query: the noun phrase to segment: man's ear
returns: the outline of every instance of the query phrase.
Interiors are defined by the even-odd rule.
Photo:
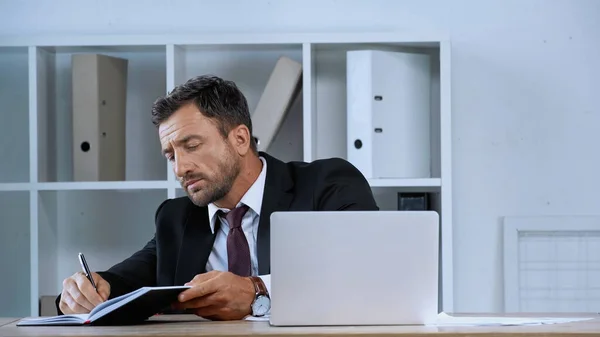
[[[241,155],[245,155],[251,148],[251,143],[252,137],[250,133],[248,128],[244,125],[239,125],[232,129],[230,133],[230,139],[237,152]]]

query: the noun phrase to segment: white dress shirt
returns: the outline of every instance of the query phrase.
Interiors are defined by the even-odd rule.
[[[242,228],[248,242],[251,259],[252,271],[252,276],[259,276],[263,281],[270,294],[270,275],[258,275],[257,243],[257,235],[265,182],[266,176],[267,164],[264,158],[260,157],[262,164],[262,168],[261,172],[256,180],[242,198],[236,207],[240,206],[243,204],[249,207],[242,219]],[[227,242],[227,238],[229,231],[229,226],[225,217],[221,217],[221,226],[216,236],[214,244],[206,266],[207,271],[217,270],[222,271],[228,271]],[[226,214],[230,209],[220,208],[212,203],[208,207],[211,230],[214,233],[217,216],[217,211],[221,210]]]

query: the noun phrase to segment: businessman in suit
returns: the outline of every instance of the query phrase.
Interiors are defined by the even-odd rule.
[[[191,285],[191,289],[182,292],[173,309],[187,310],[206,318],[218,320],[236,320],[252,315],[258,316],[266,314],[255,307],[258,290],[268,298],[270,286],[270,214],[276,211],[317,211],[378,210],[368,183],[358,170],[348,162],[337,158],[317,160],[310,163],[294,162],[285,163],[265,153],[257,151],[252,132],[252,125],[246,98],[234,83],[214,76],[199,76],[176,88],[168,95],[155,101],[152,112],[152,121],[157,127],[163,153],[188,196],[167,200],[159,205],[155,215],[156,234],[141,250],[107,270],[93,274],[98,293],[81,272],[64,280],[62,294],[56,299],[59,313],[85,313],[106,300],[146,286]]]

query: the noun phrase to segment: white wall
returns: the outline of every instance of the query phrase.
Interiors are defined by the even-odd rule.
[[[50,1],[21,0],[17,1],[0,1],[0,34],[165,33],[181,32],[294,31],[301,32],[399,30],[439,30],[452,36],[452,78],[455,257],[455,311],[503,311],[502,288],[501,217],[505,215],[600,214],[595,192],[600,188],[600,162],[596,148],[600,141],[600,109],[597,98],[600,66],[600,1],[590,0],[522,0],[482,1],[478,0],[400,1],[367,0],[243,1],[117,1],[113,0],[93,1],[56,0]]]

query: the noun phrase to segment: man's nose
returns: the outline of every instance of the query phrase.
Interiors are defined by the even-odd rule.
[[[190,161],[184,156],[179,154],[175,157],[174,167],[174,171],[176,176],[180,178],[182,178],[186,176],[191,170],[191,165]]]

